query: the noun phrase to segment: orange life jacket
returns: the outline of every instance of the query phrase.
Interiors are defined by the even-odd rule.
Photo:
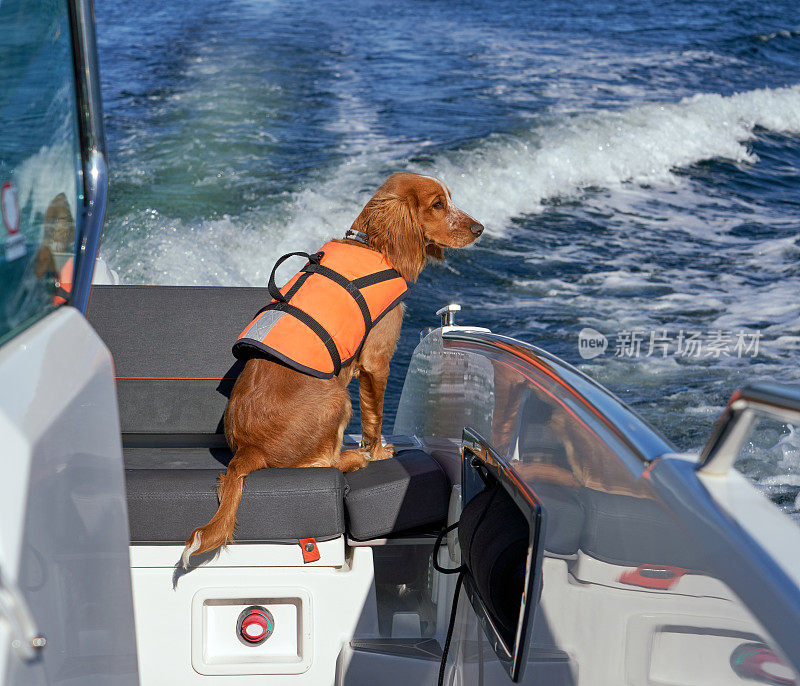
[[[56,294],[54,297],[54,304],[59,305],[67,302],[72,286],[72,274],[74,261],[74,257],[70,256],[60,271],[58,282],[56,284]]]
[[[300,371],[319,378],[331,378],[356,356],[372,326],[405,297],[408,289],[407,283],[382,254],[365,246],[344,243],[328,242],[315,254],[296,252],[282,256],[276,263],[269,280],[269,291],[273,298],[241,333],[233,347],[234,356],[242,360],[260,356],[276,359]],[[274,282],[275,271],[284,260],[294,255],[307,257],[308,263],[279,290]]]

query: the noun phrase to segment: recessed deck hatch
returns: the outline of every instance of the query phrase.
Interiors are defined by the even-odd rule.
[[[312,659],[312,619],[310,594],[303,588],[209,588],[198,591],[193,598],[191,625],[192,665],[196,672],[206,675],[281,674],[300,674],[310,667]],[[257,645],[248,645],[239,639],[237,624],[242,611],[251,606],[265,607],[274,618],[274,630],[267,640]]]

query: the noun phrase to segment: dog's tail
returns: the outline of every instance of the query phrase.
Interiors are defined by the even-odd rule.
[[[220,473],[218,485],[219,508],[208,524],[194,530],[187,540],[181,559],[184,569],[188,566],[190,556],[212,550],[224,545],[233,540],[233,534],[236,522],[236,515],[241,499],[245,477],[254,469],[252,463],[242,451],[237,451],[230,463],[225,473]]]

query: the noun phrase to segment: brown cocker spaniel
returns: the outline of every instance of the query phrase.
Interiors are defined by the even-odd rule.
[[[404,311],[401,303],[393,308],[369,331],[360,352],[331,379],[320,379],[264,358],[249,359],[234,386],[225,415],[225,435],[234,454],[218,485],[219,508],[209,523],[191,532],[182,559],[185,567],[191,555],[215,549],[232,539],[244,478],[253,470],[282,467],[336,467],[346,472],[366,466],[368,461],[391,458],[393,448],[381,444],[383,401],[390,363],[399,335]],[[353,223],[352,230],[365,233],[371,248],[382,253],[410,285],[416,280],[430,256],[441,260],[443,247],[459,248],[469,245],[481,235],[483,226],[452,203],[448,187],[434,178],[411,173],[395,173],[379,188]],[[347,387],[353,376],[358,376],[363,441],[362,448],[341,451],[343,434],[351,415],[351,403]]]

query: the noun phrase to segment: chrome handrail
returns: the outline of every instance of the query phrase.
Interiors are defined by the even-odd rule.
[[[758,416],[769,417],[800,426],[800,387],[771,384],[754,384],[736,391],[731,397],[724,411],[717,422],[708,441],[701,452],[697,467],[702,473],[712,475],[725,475],[735,461]]]
[[[79,132],[82,164],[82,189],[83,203],[81,218],[78,224],[77,249],[73,271],[73,283],[69,303],[83,312],[86,311],[106,208],[108,179],[105,138],[95,33],[94,9],[92,0],[73,0],[69,3]]]
[[[643,462],[648,462],[668,453],[675,453],[675,447],[652,426],[612,393],[579,370],[553,355],[537,347],[512,338],[488,332],[465,329],[443,330],[442,335],[446,347],[468,344],[475,347],[484,353],[488,352],[498,355],[511,355],[519,364],[526,365],[549,376],[562,386],[593,414]]]

